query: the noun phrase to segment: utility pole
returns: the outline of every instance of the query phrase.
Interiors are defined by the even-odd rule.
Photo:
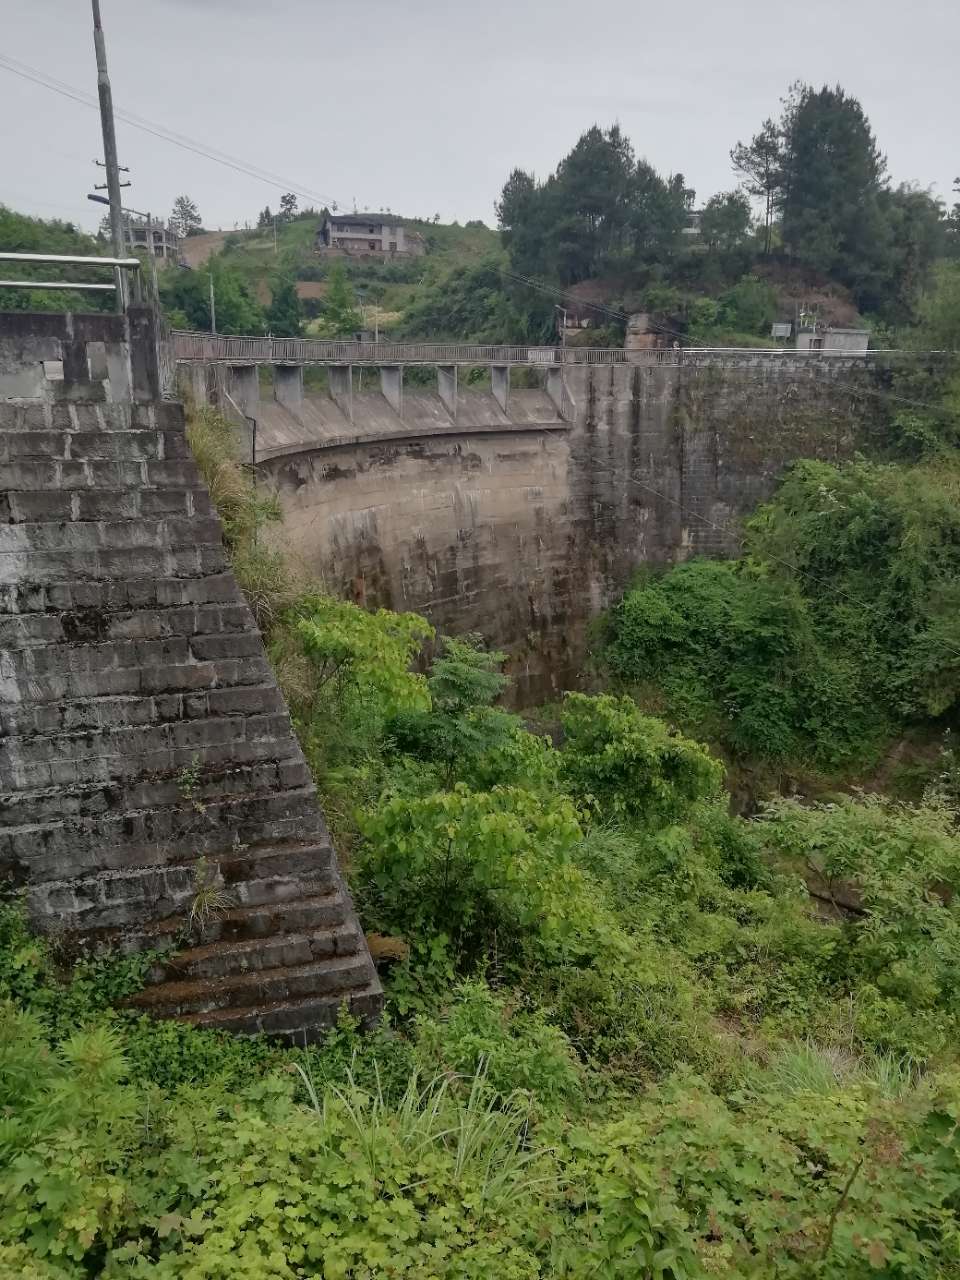
[[[211,267],[209,273],[209,290],[211,323],[211,333],[216,335],[216,321],[215,298],[215,294],[213,273]]]
[[[156,257],[153,233],[153,221],[151,212],[147,212],[146,216],[147,232],[147,238],[149,250],[153,299],[154,306],[159,305],[159,292],[156,261]]]
[[[115,258],[124,258],[125,252],[120,181],[111,89],[107,66],[99,0],[92,0],[94,28],[94,41],[98,75],[98,87],[112,240]],[[122,311],[126,304],[123,273],[121,268],[115,268],[117,308]]]

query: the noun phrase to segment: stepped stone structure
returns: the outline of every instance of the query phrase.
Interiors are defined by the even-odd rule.
[[[310,777],[256,627],[226,560],[219,521],[187,447],[182,407],[161,399],[159,349],[150,311],[133,309],[126,315],[0,315],[0,467],[4,475],[0,542],[0,875],[23,890],[33,924],[74,944],[164,949],[148,987],[133,1003],[158,1015],[247,1034],[263,1031],[302,1043],[333,1023],[343,1002],[365,1021],[376,1017],[382,1000],[379,983],[340,874]],[[199,905],[213,893],[220,906],[201,930]]]

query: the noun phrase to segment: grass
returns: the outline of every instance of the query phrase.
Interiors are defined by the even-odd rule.
[[[820,1044],[811,1039],[804,1039],[786,1045],[778,1050],[762,1074],[763,1083],[787,1095],[802,1093],[829,1095],[859,1083],[874,1085],[884,1096],[900,1098],[918,1083],[919,1073],[917,1066],[906,1058],[891,1054],[875,1053],[864,1055],[839,1044]]]
[[[483,1062],[469,1082],[469,1089],[464,1093],[465,1080],[450,1074],[437,1074],[425,1084],[414,1070],[399,1101],[388,1102],[377,1071],[373,1089],[360,1089],[349,1072],[347,1087],[329,1086],[321,1096],[308,1069],[296,1062],[292,1067],[301,1080],[310,1107],[325,1124],[329,1108],[339,1108],[354,1131],[359,1150],[373,1178],[381,1178],[383,1157],[398,1145],[413,1166],[421,1165],[431,1150],[443,1149],[452,1155],[456,1182],[479,1188],[482,1206],[495,1211],[507,1208],[512,1198],[538,1187],[542,1194],[557,1187],[555,1178],[541,1176],[540,1165],[550,1151],[529,1146],[529,1100],[519,1091],[503,1097],[489,1087]]]
[[[263,537],[265,526],[281,518],[277,499],[259,493],[251,476],[238,459],[239,429],[210,406],[189,405],[187,419],[187,440],[222,523],[233,571],[262,632],[269,633],[281,613],[295,598],[296,588],[282,555],[270,549]]]

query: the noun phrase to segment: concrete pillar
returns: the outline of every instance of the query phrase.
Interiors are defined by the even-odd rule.
[[[381,391],[383,395],[398,416],[402,418],[403,370],[401,365],[391,365],[387,366],[380,366],[379,371],[380,375]]]
[[[274,365],[274,394],[277,401],[289,408],[296,410],[303,404],[303,371],[302,366],[290,365]]]
[[[210,399],[208,390],[207,371],[207,366],[201,363],[180,366],[181,385],[185,384],[188,393],[196,405],[202,406],[208,403]]]
[[[438,388],[441,401],[453,420],[457,421],[458,369],[456,365],[444,366],[437,366]]]
[[[328,370],[330,393],[335,402],[351,423],[353,423],[352,366],[346,365],[329,365]]]
[[[491,365],[491,381],[493,395],[502,410],[506,415],[510,381],[510,367],[506,365]]]
[[[571,404],[564,380],[563,367],[547,368],[546,377],[546,391],[555,408],[561,420],[567,420],[570,415]]]
[[[259,403],[260,397],[258,368],[254,365],[231,366],[231,385],[228,389],[232,397],[242,408],[246,410]]]

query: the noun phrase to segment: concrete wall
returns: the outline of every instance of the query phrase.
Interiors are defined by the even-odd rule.
[[[380,987],[338,869],[313,786],[252,615],[229,568],[219,521],[188,449],[181,405],[117,396],[121,386],[150,391],[152,349],[145,327],[124,316],[0,316],[0,693],[0,878],[23,890],[34,925],[83,946],[106,940],[128,947],[168,947],[177,954],[155,968],[136,1005],[159,1014],[237,1032],[269,1031],[302,1041],[334,1021],[344,999],[360,1017],[377,1013]],[[216,886],[226,908],[198,934],[190,912],[199,888]],[[50,379],[43,362],[62,360],[64,376]]]
[[[158,335],[154,314],[149,308],[130,308],[126,314],[102,313],[80,314],[40,313],[0,313],[0,400],[33,400],[47,402],[71,400],[115,402],[160,400],[160,378],[158,362]]]
[[[285,518],[280,538],[288,552],[331,591],[368,605],[417,610],[447,631],[476,630],[509,651],[520,702],[545,698],[579,678],[589,620],[618,598],[639,565],[671,563],[696,554],[731,555],[738,549],[737,521],[770,495],[786,464],[799,457],[845,458],[869,438],[878,402],[862,390],[869,372],[855,363],[787,360],[727,367],[695,360],[680,366],[573,368],[566,375],[574,416],[568,425],[542,409],[525,421],[523,393],[511,393],[505,424],[472,425],[470,391],[461,391],[456,425],[435,396],[434,428],[421,408],[421,430],[407,423],[405,438],[386,438],[381,398],[366,432],[364,404],[355,400],[352,438],[327,438],[315,427],[297,448],[298,421],[287,415],[273,426],[280,448],[257,468],[262,481],[278,494]]]

